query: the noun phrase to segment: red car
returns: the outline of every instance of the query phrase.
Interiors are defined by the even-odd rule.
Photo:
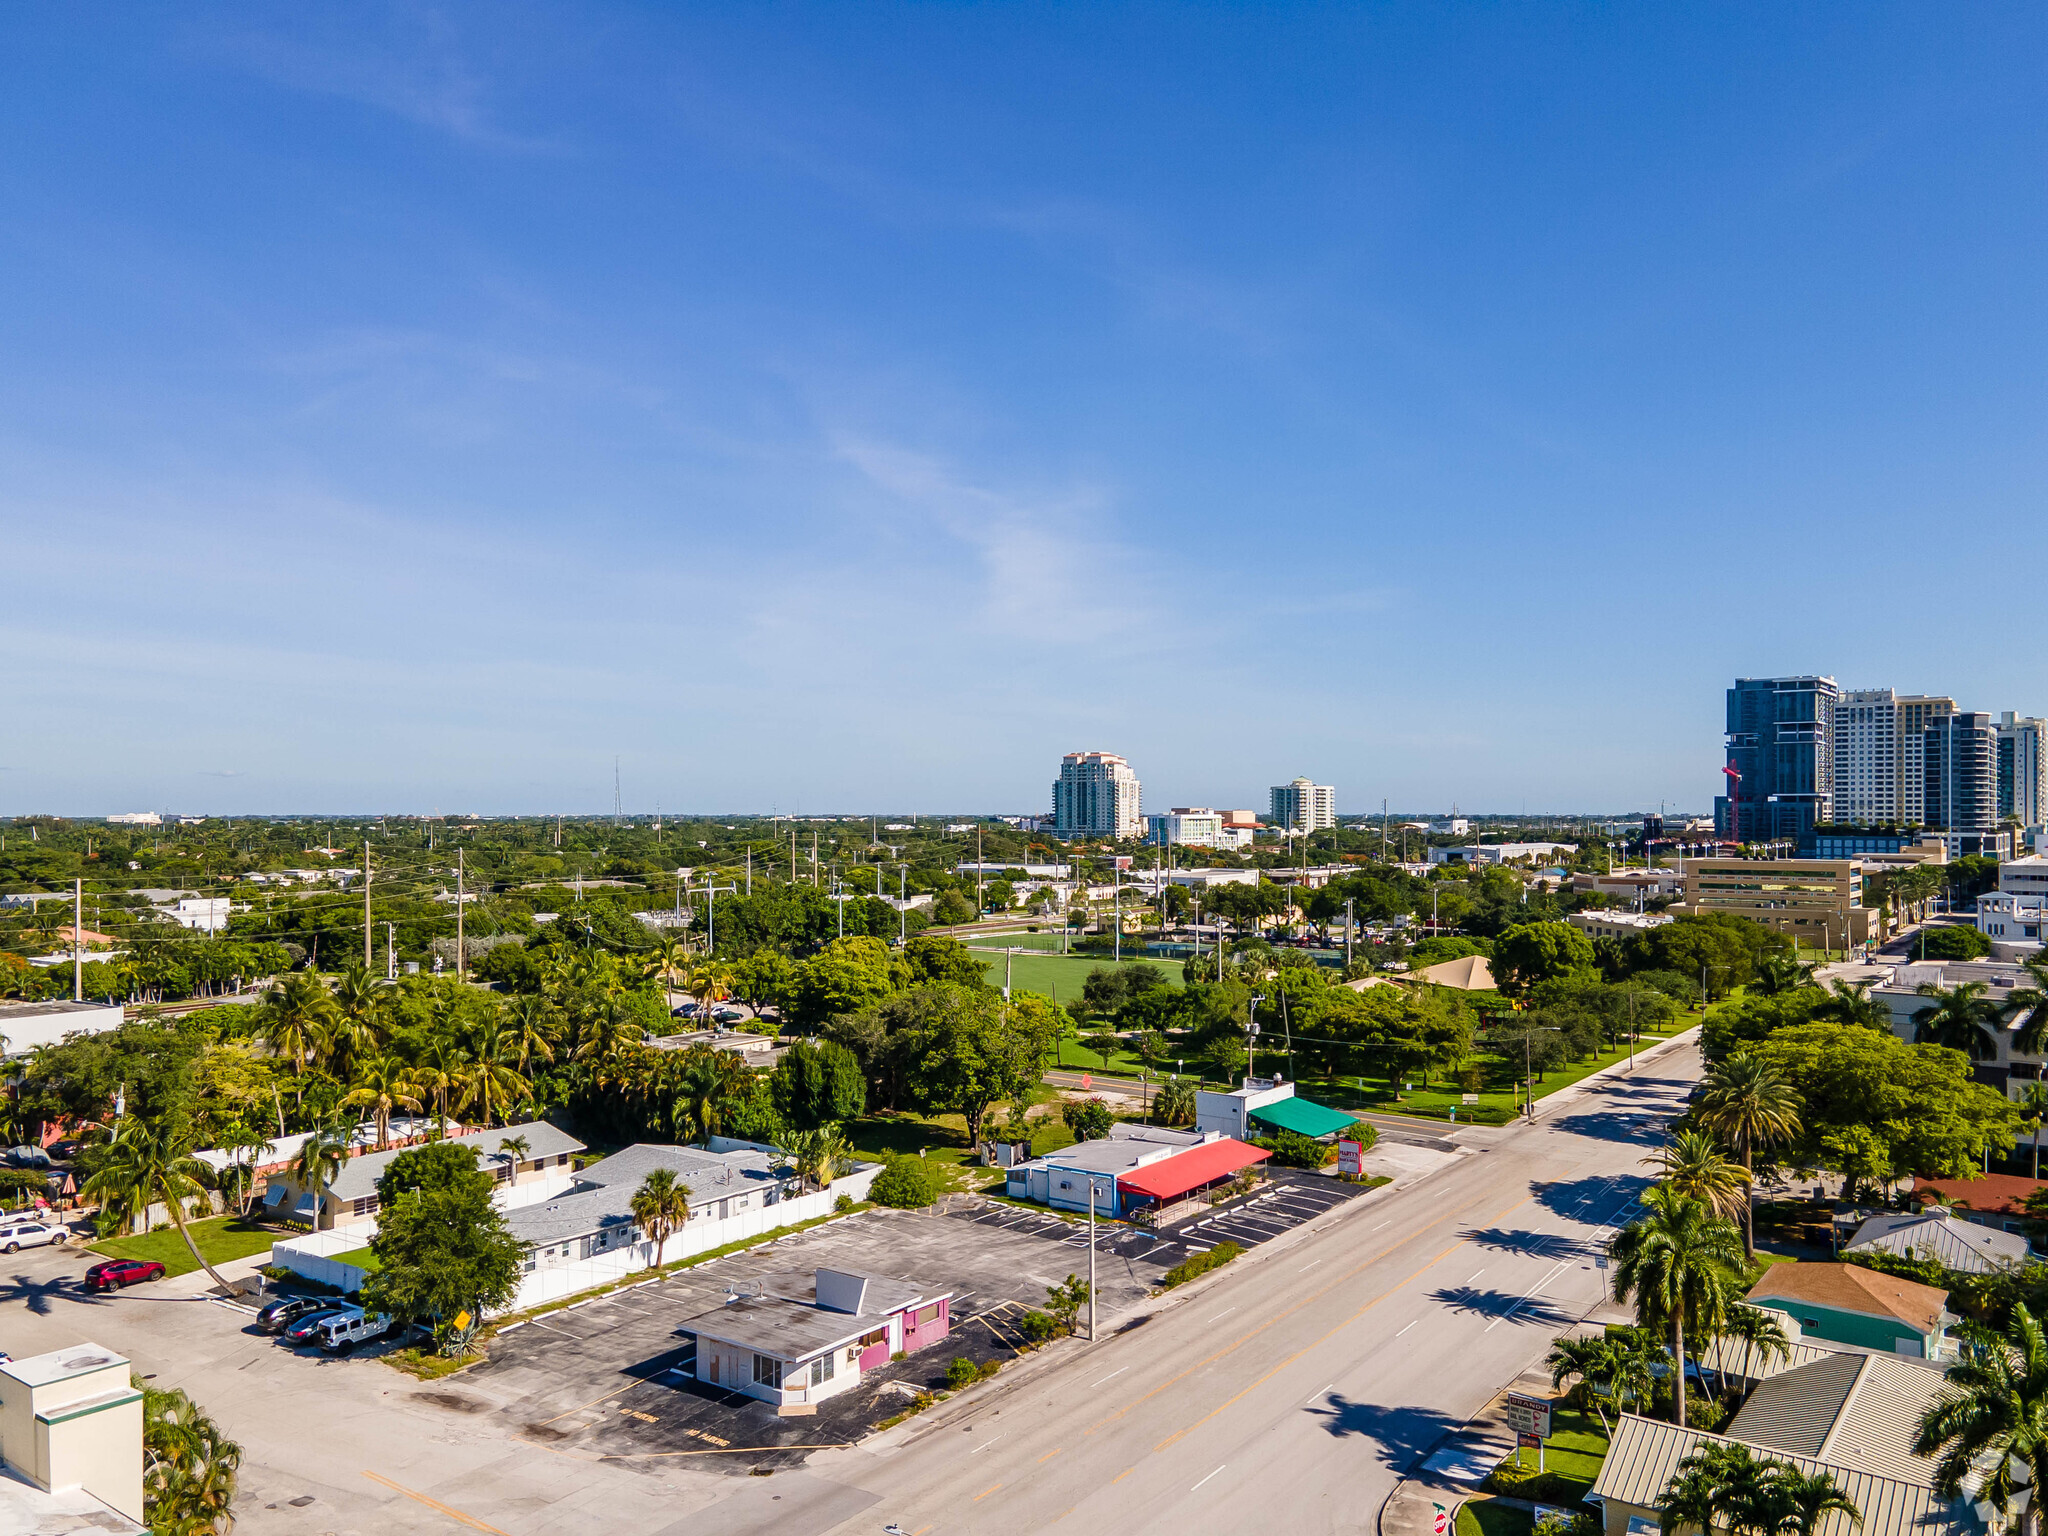
[[[166,1272],[163,1264],[153,1261],[125,1260],[111,1260],[91,1266],[84,1274],[84,1283],[88,1289],[97,1291],[114,1289],[162,1278]]]

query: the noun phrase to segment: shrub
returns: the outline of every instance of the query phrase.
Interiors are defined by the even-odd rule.
[[[1102,1139],[1108,1136],[1114,1117],[1108,1105],[1100,1099],[1093,1098],[1085,1100],[1068,1102],[1062,1105],[1062,1119],[1078,1141]]]
[[[973,1361],[965,1357],[955,1357],[949,1364],[945,1377],[946,1385],[956,1391],[972,1384],[980,1379],[980,1372]]]
[[[933,1204],[939,1193],[937,1177],[921,1159],[906,1157],[891,1158],[885,1169],[875,1178],[870,1190],[870,1198],[877,1204],[894,1208],[917,1208]]]
[[[1974,927],[1942,926],[1925,929],[1914,945],[1914,952],[1930,959],[1967,961],[1977,959],[1989,954],[1992,948],[1990,939]]]
[[[1235,1259],[1244,1251],[1238,1244],[1226,1241],[1202,1253],[1190,1256],[1161,1277],[1161,1288],[1172,1288],[1195,1278]]]
[[[841,1194],[836,1198],[833,1208],[835,1213],[843,1215],[849,1212],[853,1209],[855,1202],[851,1195]]]
[[[1320,1168],[1337,1157],[1337,1148],[1282,1127],[1269,1136],[1254,1138],[1251,1144],[1272,1152],[1272,1162],[1275,1166],[1304,1169]]]

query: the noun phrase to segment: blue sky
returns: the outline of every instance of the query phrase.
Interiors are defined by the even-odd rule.
[[[629,809],[1037,809],[1065,749],[1121,750],[1145,779],[1147,804],[1251,805],[1299,771],[1339,785],[1340,807],[1705,808],[1716,786],[1722,691],[1734,675],[1829,671],[1847,685],[1953,692],[1969,708],[2048,710],[2029,595],[2044,567],[2044,13],[2029,7],[1153,6],[494,6],[14,10],[0,61],[0,506],[9,558],[0,811],[610,810],[616,757]]]

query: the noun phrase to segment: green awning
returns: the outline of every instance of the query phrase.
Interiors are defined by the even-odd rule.
[[[1340,1131],[1356,1123],[1356,1116],[1334,1110],[1299,1097],[1290,1097],[1250,1110],[1251,1118],[1316,1139]]]

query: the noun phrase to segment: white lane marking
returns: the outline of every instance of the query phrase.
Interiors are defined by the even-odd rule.
[[[973,1449],[969,1454],[978,1454],[982,1451],[987,1449],[1000,1440],[1003,1436],[999,1435],[982,1445]]]
[[[1369,1231],[1377,1231],[1390,1224],[1390,1220],[1383,1221]]]
[[[1416,1320],[1406,1325],[1393,1336],[1399,1338],[1416,1326]]]
[[[1116,1376],[1124,1373],[1130,1367],[1123,1367],[1111,1373],[1092,1385],[1096,1386],[1100,1386]]]
[[[1190,1492],[1196,1491],[1208,1481],[1225,1469],[1225,1465],[1220,1465],[1191,1488]]]
[[[1306,1402],[1311,1404],[1327,1396],[1334,1388],[1334,1382],[1311,1396]]]
[[[1315,1267],[1323,1261],[1318,1259],[1303,1267],[1297,1272],[1305,1272],[1307,1269]]]
[[[1538,1295],[1542,1290],[1560,1271],[1570,1266],[1570,1261],[1563,1261],[1554,1267],[1533,1287],[1522,1295],[1509,1310],[1482,1331],[1489,1333],[1502,1322],[1510,1319],[1531,1299]]]
[[[1482,1269],[1473,1273],[1465,1283],[1470,1284],[1486,1271],[1483,1266]]]
[[[1225,1311],[1217,1314],[1208,1321],[1212,1322],[1217,1321],[1238,1309],[1234,1306],[1231,1308],[1225,1309]]]

